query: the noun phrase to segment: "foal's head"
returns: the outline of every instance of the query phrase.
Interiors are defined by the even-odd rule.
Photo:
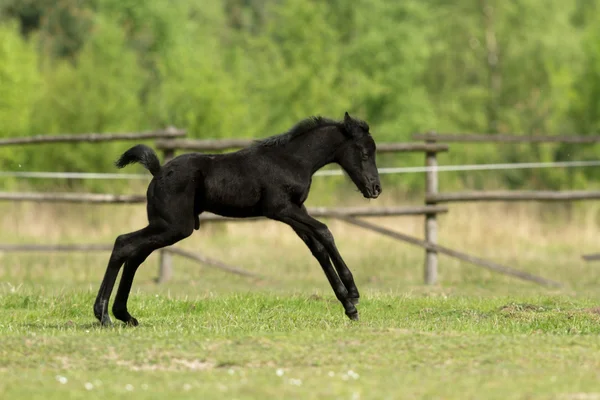
[[[376,163],[376,146],[374,141],[369,132],[369,125],[364,121],[353,118],[346,112],[343,119],[342,127],[346,140],[336,153],[335,160],[346,172],[365,198],[377,198],[382,191],[380,180]]]

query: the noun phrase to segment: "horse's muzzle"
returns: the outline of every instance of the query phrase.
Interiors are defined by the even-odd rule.
[[[382,191],[381,185],[378,183],[374,183],[371,187],[366,190],[363,194],[365,198],[374,199],[378,198]]]

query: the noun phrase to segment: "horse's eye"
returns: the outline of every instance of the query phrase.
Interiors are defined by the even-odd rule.
[[[368,161],[369,155],[367,153],[363,153],[362,155],[362,159],[366,161],[367,159]]]

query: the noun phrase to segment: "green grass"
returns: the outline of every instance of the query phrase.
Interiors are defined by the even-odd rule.
[[[93,319],[91,308],[95,292],[65,291],[53,294],[24,289],[10,290],[5,287],[0,300],[0,392],[2,398],[141,398],[295,398],[391,398],[497,399],[518,398],[556,398],[582,392],[600,392],[598,377],[600,366],[600,316],[597,301],[569,296],[501,297],[426,295],[386,295],[367,293],[360,304],[361,321],[348,321],[333,296],[279,296],[259,292],[188,299],[176,299],[161,295],[138,294],[132,298],[130,310],[142,322],[139,327],[100,328]]]
[[[175,257],[173,280],[161,285],[154,284],[158,255],[151,255],[136,276],[128,309],[141,322],[139,327],[100,328],[93,316],[92,306],[109,254],[0,254],[0,399],[169,399],[291,399],[600,399],[600,277],[597,264],[582,262],[580,254],[598,251],[597,209],[591,208],[581,220],[551,212],[532,213],[531,207],[485,206],[460,207],[440,219],[440,244],[565,283],[564,289],[549,289],[440,256],[440,284],[429,287],[422,284],[423,250],[329,220],[339,248],[353,272],[361,293],[360,322],[348,321],[314,258],[289,228],[275,223],[255,223],[207,226],[179,245],[263,275],[265,279],[238,277]],[[15,243],[112,242],[116,234],[143,226],[143,209],[97,207],[93,213],[77,208],[36,209],[4,209],[1,241]],[[376,221],[392,229],[422,238],[423,219],[407,217]],[[71,217],[81,210],[77,221]]]

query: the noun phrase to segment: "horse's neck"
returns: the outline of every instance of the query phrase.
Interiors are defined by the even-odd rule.
[[[335,153],[344,142],[344,137],[337,127],[324,127],[307,133],[299,137],[294,140],[295,149],[294,153],[298,158],[302,160],[306,167],[311,169],[311,175],[324,166],[335,161]]]

